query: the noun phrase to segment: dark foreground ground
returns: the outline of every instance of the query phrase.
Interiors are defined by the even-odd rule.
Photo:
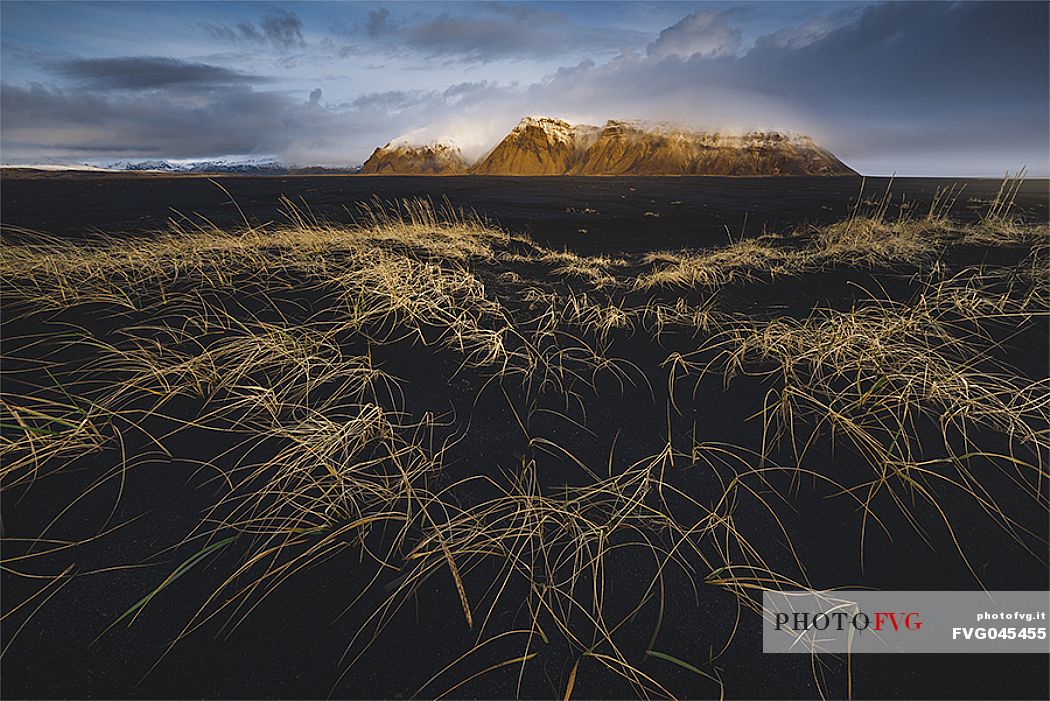
[[[150,438],[174,427],[156,416],[147,427],[128,427],[125,443],[30,486],[3,492],[4,614],[29,601],[2,624],[4,698],[395,698],[435,695],[522,650],[502,647],[425,688],[428,679],[476,643],[476,630],[468,629],[447,570],[430,577],[348,671],[344,654],[351,639],[398,581],[398,572],[381,573],[377,590],[349,606],[376,573],[375,562],[346,549],[284,581],[234,628],[224,613],[167,648],[245,554],[239,541],[196,567],[158,595],[131,626],[107,627],[197,549],[169,550],[195,529],[223,486],[201,462],[229,465],[244,457],[233,437],[189,428],[165,443],[173,457],[156,456],[77,500],[124,455],[154,451]],[[219,180],[253,223],[279,218],[279,195],[303,200],[317,216],[348,222],[355,201],[424,196],[468,208],[545,244],[593,254],[718,245],[745,235],[840,220],[849,215],[860,188],[860,179],[593,178],[569,179],[289,177]],[[650,646],[719,674],[729,699],[817,698],[816,676],[825,678],[824,692],[839,699],[847,694],[845,659],[762,654],[758,618],[745,611],[738,625],[735,596],[702,580],[696,592],[682,573],[668,573],[666,609],[653,598],[624,627],[625,654],[682,698],[718,698],[719,686],[643,653]],[[855,504],[815,481],[772,478],[768,489],[792,496],[779,515],[813,586],[921,590],[976,589],[979,585],[933,509],[916,506],[917,529],[891,503],[881,504],[887,530],[867,534],[863,564],[858,553],[862,527]],[[447,484],[474,474],[494,475],[534,458],[550,485],[574,485],[582,479],[572,461],[529,447],[509,406],[524,412],[530,400],[468,368],[446,349],[405,341],[369,348],[377,364],[401,380],[406,407],[454,415],[466,428],[446,457]],[[171,209],[233,227],[241,216],[218,187],[201,178],[47,176],[3,179],[3,225],[71,237],[148,232],[163,227]],[[615,444],[618,467],[659,451],[670,427],[669,408],[635,376],[626,386],[605,375],[579,390],[586,414],[549,397],[531,399],[529,433],[572,448],[585,464],[614,470],[608,447]],[[1049,656],[881,655],[852,659],[852,696],[859,699],[1048,698]],[[970,499],[946,489],[940,497],[981,585],[990,590],[1048,590],[1045,505],[1013,491],[1008,476],[990,468],[983,485],[1030,536],[1013,538]],[[879,270],[834,269],[797,278],[738,283],[721,292],[728,311],[759,308],[803,317],[813,305],[848,309],[859,289],[877,289],[902,302],[917,292],[912,268]],[[115,317],[98,306],[18,319],[4,299],[5,393],[43,382],[42,363],[80,363],[75,346],[36,358],[39,338],[76,325],[107,339],[127,323],[153,324],[148,316]],[[764,378],[740,377],[728,392],[718,377],[697,388],[679,388],[673,431],[681,437],[700,426],[706,440],[755,445],[762,431],[751,418],[771,386]],[[514,665],[485,674],[450,693],[453,698],[511,698],[561,698],[576,656],[547,651],[520,678]],[[314,315],[325,307],[324,289],[298,289],[290,278],[265,301],[231,292],[224,300],[230,313],[270,320]],[[615,333],[609,354],[632,360],[658,394],[668,381],[662,362],[671,351],[689,352],[696,340],[674,332],[661,340]],[[995,352],[1034,381],[1046,376],[1047,324],[1043,317],[1015,335],[1005,331]],[[606,564],[608,607],[629,606],[652,562],[626,549]],[[636,693],[623,679],[587,662],[578,668],[574,698],[628,698]],[[733,518],[756,525],[750,543],[786,567],[783,536],[762,509],[742,500]],[[954,269],[986,262],[1015,266],[1027,251],[970,247],[957,248],[944,263]],[[667,478],[675,487],[694,495],[718,494],[712,473],[688,464]],[[952,214],[963,221],[995,195],[999,182],[969,181]],[[950,181],[907,179],[894,182],[896,197],[919,208]],[[80,541],[117,524],[126,524],[105,536],[45,559],[9,560],[43,548],[37,536]],[[1027,183],[1018,200],[1019,209],[1033,222],[1047,218],[1046,182]],[[841,479],[863,478],[864,469],[849,452],[817,446],[815,459],[841,470]],[[41,581],[13,573],[55,575],[70,565],[85,574],[43,591]],[[505,606],[495,613],[494,629],[519,627],[529,612]],[[189,397],[165,407],[165,413],[191,422],[202,410]],[[466,576],[472,598],[494,574],[482,566]],[[877,200],[887,181],[869,178],[865,192]],[[736,628],[734,641],[711,665],[705,664]],[[561,281],[542,276],[538,283],[563,291]],[[454,495],[464,501],[485,496],[466,491]],[[537,274],[524,263],[518,275]]]
[[[281,195],[321,217],[336,222],[351,222],[358,202],[423,197],[477,212],[510,231],[525,233],[546,245],[583,252],[606,253],[649,250],[667,247],[723,245],[727,238],[837,221],[849,216],[861,193],[861,177],[730,178],[726,177],[379,177],[357,176],[215,177],[239,206],[208,178],[128,175],[81,175],[54,173],[20,176],[16,174],[3,177],[1,224],[61,235],[117,234],[165,229],[169,219],[204,218],[222,227],[239,226],[244,213],[253,224],[282,219]],[[896,178],[892,184],[894,216],[902,203],[910,213],[925,214],[935,193],[956,185],[960,193],[950,215],[962,221],[973,221],[996,194],[1002,181],[993,179]],[[1016,202],[1018,210],[1037,222],[1048,219],[1049,183],[1043,179],[1024,182]],[[879,200],[888,188],[889,178],[866,178],[862,200]]]

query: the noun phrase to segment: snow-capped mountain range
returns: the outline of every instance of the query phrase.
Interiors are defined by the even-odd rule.
[[[141,161],[123,160],[101,166],[82,163],[2,164],[4,168],[20,168],[47,171],[110,172],[128,172],[180,174],[230,174],[263,175],[346,173],[356,173],[360,168],[356,166],[349,166],[341,168],[316,166],[310,167],[289,167],[274,159],[246,160],[220,159],[218,160],[190,161],[146,160]]]
[[[107,170],[128,171],[141,171],[183,173],[282,173],[288,170],[285,166],[273,159],[257,160],[235,160],[222,159],[218,160],[183,162],[175,162],[163,160],[130,161],[124,160],[108,165]]]
[[[715,175],[766,176],[789,175],[854,175],[854,171],[805,135],[772,131],[731,134],[714,131],[701,131],[670,124],[609,120],[603,127],[572,123],[552,117],[526,116],[482,158],[470,164],[454,141],[414,144],[402,136],[375,150],[361,168],[361,174],[417,175],[422,174],[445,175]]]

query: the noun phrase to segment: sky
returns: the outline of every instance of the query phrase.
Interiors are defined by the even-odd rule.
[[[5,163],[81,162],[101,165],[120,160],[276,159],[288,165],[359,165],[375,148],[403,135],[420,142],[453,138],[469,157],[481,156],[525,115],[544,115],[599,125],[610,119],[665,121],[720,131],[775,130],[806,133],[863,174],[998,176],[1026,165],[1034,176],[1050,176],[1050,5],[1044,2],[424,2],[71,2],[1,2],[0,8],[0,159]]]

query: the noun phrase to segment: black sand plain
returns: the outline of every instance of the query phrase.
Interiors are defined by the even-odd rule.
[[[98,230],[110,235],[147,232],[165,228],[170,218],[202,216],[222,227],[242,224],[241,210],[254,223],[281,219],[281,195],[307,206],[319,217],[338,222],[351,222],[355,204],[378,197],[384,200],[422,197],[475,211],[510,231],[526,234],[545,245],[584,252],[610,253],[725,244],[728,230],[733,236],[785,231],[808,224],[831,223],[849,216],[861,193],[862,177],[792,177],[770,178],[697,177],[582,177],[238,176],[182,176],[40,172],[6,169],[3,181],[3,224],[61,235],[89,236]],[[951,213],[962,222],[975,220],[998,191],[1002,179],[894,178],[864,177],[862,200],[879,200],[890,184],[894,204],[922,213],[938,190],[955,185],[966,186]],[[1050,199],[1047,180],[1031,180],[1022,185],[1016,204],[1021,214],[1035,221],[1046,221]],[[235,199],[240,212],[211,180],[221,183]]]
[[[435,680],[430,678],[479,643],[479,622],[502,566],[483,558],[460,575],[475,618],[469,626],[449,569],[422,577],[375,637],[368,620],[409,575],[411,562],[382,565],[365,553],[384,548],[384,528],[342,542],[309,566],[202,621],[195,614],[235,594],[217,588],[251,552],[252,538],[243,535],[211,551],[156,595],[130,623],[108,626],[201,550],[203,540],[184,542],[228,488],[220,477],[281,447],[198,425],[212,399],[183,395],[166,399],[161,413],[141,396],[126,407],[142,419],[123,424],[119,439],[48,474],[3,489],[3,694],[4,698],[424,698],[448,691],[451,698],[563,698],[636,698],[648,684],[630,681],[553,630],[526,648],[517,636],[498,638]],[[88,243],[104,235],[147,239],[169,221],[209,221],[223,229],[282,220],[282,195],[320,219],[347,224],[363,219],[359,202],[420,197],[462,208],[551,250],[624,258],[623,275],[646,275],[651,251],[718,247],[771,234],[787,250],[806,245],[808,232],[879,205],[889,179],[831,178],[600,178],[214,177],[45,174],[28,177],[11,172],[0,182],[5,239],[17,243],[31,230]],[[705,334],[677,329],[653,336],[639,328],[573,332],[614,362],[575,380],[570,392],[526,387],[467,364],[450,347],[419,335],[389,333],[387,344],[340,336],[347,353],[364,353],[399,383],[406,424],[426,414],[441,417],[428,440],[447,447],[433,485],[454,512],[499,496],[498,482],[530,462],[545,496],[586,487],[601,469],[610,475],[670,448],[673,462],[660,475],[671,491],[662,504],[687,519],[697,504],[719,499],[734,468],[689,459],[696,441],[760,449],[766,437],[758,413],[778,386],[777,373],[688,375],[670,386],[668,359],[696,352]],[[1048,698],[1050,663],[1045,655],[892,655],[843,657],[762,654],[759,620],[714,573],[669,566],[653,590],[654,553],[631,533],[610,533],[602,602],[624,659],[679,698],[814,698]],[[857,503],[828,482],[789,471],[770,471],[726,512],[772,569],[799,573],[815,588],[1048,590],[1046,478],[1030,492],[1017,489],[1018,474],[990,460],[976,467],[985,503],[953,488],[936,489],[936,507],[905,488],[907,509],[883,494],[876,503],[881,526],[866,525]],[[805,319],[821,308],[846,312],[879,300],[908,304],[923,293],[931,264],[928,258],[918,264],[832,265],[789,275],[757,273],[708,289],[613,289],[604,300],[640,309],[652,298],[762,319]],[[35,313],[3,283],[3,393],[17,397],[54,390],[53,373],[89,378],[88,394],[125,381],[125,374],[91,369],[98,346],[61,340],[73,329],[106,342],[131,327],[154,328],[164,320],[164,307],[119,312],[97,303]],[[277,271],[261,296],[254,280],[230,279],[212,300],[232,317],[268,323],[328,318],[331,290]],[[600,292],[527,258],[527,244],[509,243],[507,259],[478,264],[477,275],[514,315],[529,317],[529,289],[570,296]],[[1019,325],[991,324],[975,368],[1007,366],[1034,383],[1047,378],[1048,317],[1032,313]],[[999,180],[895,179],[886,217],[925,211],[938,191],[955,183],[965,186],[949,215],[962,223],[976,222],[997,193]],[[1024,265],[1032,247],[959,242],[935,254],[940,273]],[[856,451],[823,435],[806,450],[806,462],[847,485],[864,485],[872,469]],[[491,609],[486,632],[511,631],[541,619],[527,605],[544,582],[512,582]],[[1046,181],[1030,181],[1019,190],[1013,213],[1030,224],[1046,223],[1049,201]],[[939,443],[936,421],[915,420],[915,446]],[[782,466],[798,462],[789,441],[780,441],[762,459]],[[1011,449],[998,434],[969,436],[1000,453]],[[655,527],[653,547],[671,548],[675,538]],[[690,663],[710,677],[646,652],[653,650]],[[989,502],[1010,517],[1011,529],[988,513]],[[46,555],[49,539],[78,544]],[[111,472],[131,455],[130,468]]]

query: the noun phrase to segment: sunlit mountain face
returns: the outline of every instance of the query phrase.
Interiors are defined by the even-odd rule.
[[[472,163],[465,162],[461,149],[453,139],[420,144],[404,136],[376,149],[360,169],[362,174],[412,175],[459,175],[463,174],[517,176],[587,175],[707,175],[740,176],[814,175],[852,175],[856,173],[805,135],[764,132],[733,134],[694,131],[675,125],[610,120],[602,127],[584,124],[574,125],[558,118],[526,116],[501,140],[482,157]]]
[[[673,123],[708,133],[803,133],[861,173],[911,175],[998,175],[1027,164],[1032,175],[1049,175],[1047,6],[1043,3],[578,3],[300,3],[83,3],[5,3],[2,7],[2,158],[5,163],[109,165],[116,162],[217,162],[237,153],[237,163],[272,160],[285,168],[312,166],[359,167],[380,146],[409,133],[418,144],[453,140],[468,165],[479,161],[527,114],[553,115],[574,124],[604,125],[608,119]]]

